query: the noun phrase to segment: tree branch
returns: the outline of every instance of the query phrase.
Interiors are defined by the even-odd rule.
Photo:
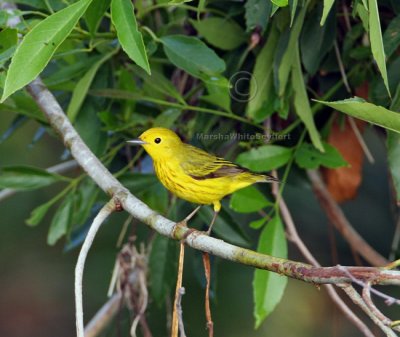
[[[75,270],[75,293],[76,315],[76,321],[77,337],[85,337],[84,330],[83,307],[82,291],[83,275],[85,261],[88,253],[93,242],[95,236],[98,230],[107,217],[115,210],[115,205],[114,200],[110,200],[100,211],[93,221],[88,233],[82,246],[78,259]]]

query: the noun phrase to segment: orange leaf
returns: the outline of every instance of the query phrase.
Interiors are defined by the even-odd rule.
[[[343,202],[352,199],[357,195],[357,191],[360,185],[362,180],[363,150],[349,122],[349,117],[346,117],[344,123],[340,123],[337,117],[332,126],[328,139],[328,143],[335,147],[349,164],[349,166],[336,169],[324,169],[323,174],[328,190],[337,202]],[[365,122],[356,120],[356,124],[361,133],[363,129]]]

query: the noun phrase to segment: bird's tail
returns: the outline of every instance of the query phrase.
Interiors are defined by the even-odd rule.
[[[257,182],[266,183],[270,183],[275,182],[280,183],[280,180],[271,175],[267,174],[262,174],[264,175],[256,175],[259,177],[259,181],[258,179]]]

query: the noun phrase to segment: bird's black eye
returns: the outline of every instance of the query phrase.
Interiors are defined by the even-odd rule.
[[[159,144],[161,142],[161,138],[157,138],[153,141],[157,144]]]

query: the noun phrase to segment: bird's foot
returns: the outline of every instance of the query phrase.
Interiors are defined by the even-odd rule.
[[[176,223],[173,230],[172,236],[177,239],[184,240],[196,229],[188,229],[187,222],[197,213],[201,206],[198,206],[198,207],[182,220]],[[179,232],[183,230],[186,230],[183,234]]]
[[[187,225],[188,221],[186,219],[186,218],[178,222],[176,222],[175,226],[188,227]]]

